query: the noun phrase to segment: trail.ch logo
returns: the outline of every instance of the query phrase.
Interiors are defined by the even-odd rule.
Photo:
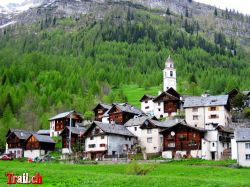
[[[23,173],[22,175],[18,176],[13,173],[8,173],[4,174],[7,176],[7,184],[42,184],[42,176],[38,172],[35,176],[29,177],[29,174],[27,173]]]

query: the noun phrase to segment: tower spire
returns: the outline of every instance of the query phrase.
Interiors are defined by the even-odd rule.
[[[173,60],[172,60],[170,55],[169,55],[165,63],[165,69],[163,71],[163,90],[165,91],[172,87],[172,88],[176,90],[176,69],[174,68],[174,64]]]

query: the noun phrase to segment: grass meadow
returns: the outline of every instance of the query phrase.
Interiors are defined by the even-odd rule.
[[[5,177],[5,172],[13,172],[20,176],[23,172],[27,172],[31,175],[35,175],[39,171],[43,178],[43,184],[40,186],[66,186],[71,187],[75,186],[98,187],[149,187],[184,186],[223,186],[227,187],[232,186],[250,186],[250,169],[244,168],[231,168],[226,166],[234,161],[217,161],[176,161],[167,163],[155,164],[152,170],[151,170],[145,175],[130,174],[126,171],[132,170],[133,164],[93,165],[80,165],[51,163],[31,163],[15,161],[0,161],[0,186],[7,186],[7,177]],[[153,164],[144,164],[143,167],[149,167]],[[25,185],[17,185],[21,187]]]

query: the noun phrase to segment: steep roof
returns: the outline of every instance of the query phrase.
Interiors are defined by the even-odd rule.
[[[14,133],[19,139],[26,140],[31,134],[35,134],[37,132],[35,131],[30,130],[16,129],[9,129],[8,133],[7,133],[6,137],[10,135],[12,133]]]
[[[235,137],[236,141],[240,142],[249,141],[250,141],[250,128],[237,128],[235,131]]]
[[[39,130],[38,129],[37,134],[50,134],[50,130]]]
[[[114,103],[112,107],[109,111],[108,114],[110,114],[110,113],[114,107],[120,108],[119,109],[123,112],[125,112],[134,114],[139,115],[143,115],[144,113],[144,112],[136,107],[131,105],[127,103]]]
[[[68,116],[73,113],[75,113],[83,119],[82,115],[79,113],[78,113],[74,110],[70,111],[69,111],[57,114],[57,115],[49,119],[49,121],[53,121],[52,120],[64,118]]]
[[[98,103],[100,104],[97,104],[95,108],[92,110],[94,111],[99,107],[101,107],[107,110],[111,109],[112,105],[103,103]]]
[[[109,134],[113,134],[125,136],[132,136],[130,137],[135,136],[123,125],[113,124],[98,122],[99,121],[94,121],[90,127],[89,130],[91,127],[91,126],[95,125],[99,127],[102,131]]]
[[[150,124],[156,127],[157,128],[168,128],[174,125],[183,121],[183,120],[176,119],[172,119],[164,121],[159,121],[151,119],[147,119],[140,127],[140,128],[144,129],[142,128],[147,128]]]
[[[164,96],[168,96],[170,99],[171,100],[179,100],[179,98],[174,96],[174,95],[171,94],[166,91],[163,92],[152,100],[155,102],[160,100],[164,100],[163,99]]]
[[[163,133],[168,131],[179,125],[184,126],[188,128],[190,128],[201,132],[205,132],[207,131],[203,128],[196,127],[188,125],[184,120],[182,121],[181,121],[178,123],[174,124],[168,128],[163,130],[163,131],[160,132]]]
[[[231,133],[233,134],[234,133],[234,129],[220,125],[219,124],[216,128],[216,129],[220,129],[224,132]]]
[[[186,108],[193,107],[210,106],[223,106],[227,105],[229,97],[228,95],[219,95],[217,96],[200,97],[189,97],[185,98],[184,106],[182,107]]]
[[[133,126],[140,126],[146,121],[144,120],[151,119],[151,117],[147,116],[139,116],[141,117],[136,117],[131,119],[124,124],[124,126],[128,127]]]
[[[148,99],[148,100],[152,100],[157,96],[148,95],[150,94],[147,94],[143,95],[144,96],[140,99],[140,103],[141,102]]]
[[[79,134],[84,134],[87,129],[88,128],[82,127],[71,127],[71,133],[74,134],[81,135]],[[69,130],[70,130],[70,127],[68,126],[64,127],[66,128],[60,133],[62,134],[66,129]]]
[[[55,143],[53,144],[57,143],[49,136],[43,135],[33,134],[33,135],[39,142],[50,143]]]

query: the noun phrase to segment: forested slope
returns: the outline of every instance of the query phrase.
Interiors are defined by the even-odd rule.
[[[250,81],[250,67],[249,56],[242,47],[237,46],[237,42],[232,38],[228,38],[221,32],[215,33],[213,41],[204,36],[198,22],[185,17],[167,12],[165,16],[160,15],[156,12],[139,7],[133,7],[126,5],[120,5],[115,8],[101,20],[87,20],[84,16],[76,19],[71,17],[63,18],[49,17],[42,21],[26,26],[19,26],[6,29],[0,39],[0,129],[1,146],[4,146],[4,135],[9,127],[35,129],[49,127],[48,118],[57,112],[74,109],[82,113],[87,117],[91,117],[91,110],[96,103],[101,101],[108,102],[126,102],[126,95],[121,91],[112,92],[112,88],[119,88],[123,85],[136,84],[144,88],[148,88],[152,86],[162,86],[162,71],[166,59],[170,54],[176,65],[178,84],[178,91],[183,94],[199,95],[204,91],[208,91],[212,94],[220,94],[236,87],[242,89],[249,89]]]

